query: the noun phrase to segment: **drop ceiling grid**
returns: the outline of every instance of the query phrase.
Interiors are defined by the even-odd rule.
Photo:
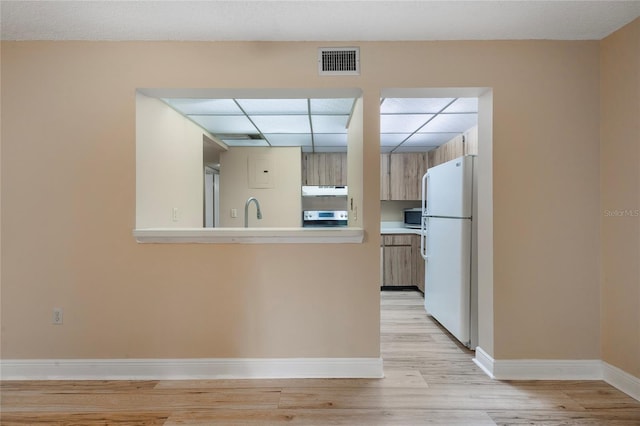
[[[171,107],[200,125],[230,146],[300,146],[304,152],[347,152],[347,126],[355,98],[321,99],[206,99],[163,98]],[[382,152],[428,151],[448,141],[477,124],[477,98],[383,98],[381,102],[380,128],[380,143]]]

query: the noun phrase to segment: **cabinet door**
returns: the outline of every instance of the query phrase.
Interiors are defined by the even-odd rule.
[[[463,135],[459,135],[434,150],[428,152],[428,163],[429,167],[432,167],[460,157],[465,154],[465,140]]]
[[[421,179],[427,169],[427,153],[403,153],[401,154],[391,154],[389,162],[390,177],[389,192],[389,199],[394,200],[421,200]]]
[[[464,155],[478,155],[478,127],[474,125],[474,127],[465,132],[464,136],[465,140],[464,147]]]
[[[413,239],[414,235],[408,234],[386,234],[381,236],[381,280],[383,286],[410,286],[415,285],[415,274],[413,270],[414,265],[413,254]]]
[[[390,154],[381,154],[380,159],[380,200],[390,200],[389,188],[390,182],[390,172],[389,168]]]
[[[386,246],[412,246],[413,234],[384,234],[383,237],[383,244]]]
[[[412,267],[411,246],[384,246],[384,285],[389,286],[406,286],[413,285],[412,280]]]
[[[426,262],[422,257],[420,251],[421,249],[420,244],[421,244],[419,235],[412,235],[412,244],[413,266],[413,272],[414,282],[420,290],[424,293],[425,287],[425,272]]]
[[[302,156],[302,185],[320,185],[343,186],[347,184],[347,153],[304,153]]]
[[[322,154],[314,154],[321,158],[321,164],[323,159],[325,163],[320,166],[324,173],[324,178],[320,180],[327,183],[319,183],[322,185],[343,186],[347,185],[347,157],[346,153],[324,153]]]

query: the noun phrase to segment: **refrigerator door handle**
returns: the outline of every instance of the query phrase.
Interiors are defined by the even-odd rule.
[[[426,237],[427,235],[428,217],[423,216],[421,219],[421,223],[420,246],[420,253],[423,259],[427,260],[428,256],[427,249],[428,249],[427,245],[427,241]]]
[[[427,190],[429,178],[428,173],[425,173],[422,178],[422,189],[421,198],[422,204],[421,206],[423,215],[427,214],[427,200],[428,194]]]

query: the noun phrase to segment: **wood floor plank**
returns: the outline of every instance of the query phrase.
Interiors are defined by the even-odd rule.
[[[282,392],[279,407],[290,409],[348,408],[373,409],[377,408],[390,409],[426,409],[455,410],[461,407],[472,410],[506,409],[523,410],[567,410],[580,411],[584,409],[581,405],[560,391],[539,391],[502,388],[498,386],[481,392],[468,386],[456,386],[431,387],[419,390],[413,389],[358,389],[354,388],[340,389],[323,388],[309,389],[285,388]]]
[[[222,389],[213,388],[206,390],[202,390],[175,392],[158,390],[118,393],[44,393],[8,391],[2,393],[2,412],[35,412],[39,411],[48,412],[68,412],[72,413],[89,412],[111,412],[138,411],[142,412],[165,411],[169,406],[173,411],[188,410],[195,411],[216,408],[235,408],[239,409],[266,408],[277,408],[281,390],[268,388],[254,389]]]
[[[488,413],[492,419],[496,424],[501,426],[522,425],[567,426],[636,426],[640,425],[640,418],[637,414],[637,411],[625,412],[624,411],[618,412],[594,413],[586,411],[581,411],[577,412],[571,411],[548,411],[540,410],[532,411],[514,410],[496,411],[490,410]]]
[[[230,379],[214,380],[161,381],[157,384],[156,389],[188,390],[198,389],[203,390],[215,388],[215,389],[234,388],[238,389],[275,388],[356,388],[395,388],[399,387],[406,388],[426,388],[427,384],[418,370],[414,369],[395,369],[386,371],[383,379],[260,379],[234,380]]]
[[[110,393],[134,392],[136,391],[152,389],[157,385],[158,381],[154,381],[98,380],[66,381],[56,380],[36,380],[32,381],[0,381],[0,392],[18,391],[22,392],[31,391],[35,391],[41,393],[49,392],[54,393]]]
[[[28,412],[26,413],[4,413],[0,414],[0,424],[3,426],[47,425],[48,426],[102,426],[106,425],[129,426],[138,426],[142,425],[155,426],[164,425],[168,421],[170,413],[166,412],[146,413],[137,412],[125,413],[54,413],[40,412],[38,413]]]
[[[170,417],[165,426],[186,425],[194,426],[217,425],[317,425],[350,426],[364,425],[371,426],[403,426],[420,425],[475,426],[495,426],[495,422],[483,411],[462,410],[452,411],[414,410],[360,410],[356,409],[306,410],[291,410],[282,409],[274,411],[257,411],[219,410],[211,413],[181,414]]]

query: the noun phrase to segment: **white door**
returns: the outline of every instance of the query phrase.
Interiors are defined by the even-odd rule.
[[[435,319],[465,345],[470,341],[470,302],[471,280],[471,220],[467,219],[433,218],[433,216],[426,219],[426,253],[425,308],[428,314],[432,315]]]

